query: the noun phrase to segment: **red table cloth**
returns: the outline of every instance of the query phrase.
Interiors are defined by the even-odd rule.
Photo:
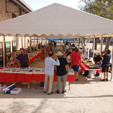
[[[35,56],[30,59],[29,61],[30,63],[37,59],[40,55],[41,56],[42,53],[41,52],[39,53]]]
[[[44,81],[45,79],[45,74],[33,74],[19,73],[7,73],[3,72],[5,73],[1,72],[0,73],[0,80],[1,84],[3,81],[4,83],[7,82],[26,82],[31,83],[32,80],[39,81]],[[74,82],[75,80],[75,75],[67,75],[67,80],[65,81],[70,82]],[[57,77],[55,74],[54,79],[54,81],[57,81]]]
[[[80,66],[83,71],[85,72],[86,69],[90,69],[89,68],[83,61]]]
[[[83,61],[80,66],[83,71],[85,72],[86,69],[90,69],[89,66],[87,66]],[[100,70],[96,70],[96,72],[100,74],[102,72]]]

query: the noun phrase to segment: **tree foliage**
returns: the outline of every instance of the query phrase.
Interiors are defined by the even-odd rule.
[[[112,19],[113,21],[113,0],[82,0],[80,1],[85,3],[85,6],[81,6],[81,8],[80,6],[81,10],[94,14],[107,18]]]

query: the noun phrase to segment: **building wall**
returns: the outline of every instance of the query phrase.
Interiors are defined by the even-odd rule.
[[[16,5],[12,2],[5,0],[0,0],[0,22],[3,21],[13,18],[13,17],[22,15],[26,13],[22,8]]]

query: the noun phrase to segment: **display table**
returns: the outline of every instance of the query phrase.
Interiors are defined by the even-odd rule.
[[[40,57],[42,53],[41,52],[39,53],[30,59],[29,62],[31,63],[39,57]]]
[[[41,56],[42,53],[41,52],[39,53],[30,59],[29,60],[30,64],[31,63]],[[13,64],[10,65],[11,68],[19,68],[20,66],[20,64],[16,64],[14,61]],[[9,67],[7,66],[6,66],[7,68]],[[1,67],[0,69],[2,69]]]
[[[81,69],[85,72],[85,70],[99,70],[101,69],[94,68],[90,68],[90,66],[89,66],[84,62],[82,60],[81,66],[80,64]]]
[[[25,72],[27,71],[23,72],[19,72],[5,71],[2,69],[0,69],[0,83],[13,82],[24,82],[31,83],[32,80],[37,81],[45,81],[45,76],[44,72],[39,71],[39,72],[34,71],[32,72]],[[65,81],[70,82],[74,82],[75,80],[75,76],[73,70],[72,69],[70,70],[69,71],[67,75],[67,80]],[[55,83],[57,81],[57,77],[55,74],[54,79]]]
[[[86,69],[90,69],[83,61],[80,65],[81,69],[85,72]]]
[[[33,81],[43,81],[44,83],[45,79],[45,75],[44,72],[41,71],[37,72],[36,71],[30,72],[19,72],[5,71],[2,69],[0,69],[0,83],[15,82],[26,82],[30,84],[32,80]],[[66,82],[69,82],[69,90],[70,88],[70,82],[75,82],[75,76],[73,70],[72,69],[68,71],[70,72],[68,72]],[[54,78],[54,82],[57,82],[57,76],[55,73]]]
[[[100,69],[96,69],[95,67],[95,69],[91,69],[86,63],[82,61],[81,66],[80,64],[81,69],[85,72],[86,70],[89,71],[96,71],[99,75],[101,72],[101,70]]]

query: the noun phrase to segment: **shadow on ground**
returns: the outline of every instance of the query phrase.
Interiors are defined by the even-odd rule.
[[[53,89],[54,94],[50,95],[49,95],[45,93],[43,93],[43,87],[40,87],[39,83],[37,89],[36,86],[35,81],[33,85],[32,83],[29,89],[27,86],[27,84],[25,85],[24,83],[24,85],[20,83],[18,83],[17,82],[16,87],[21,87],[22,89],[22,91],[17,95],[5,94],[2,92],[0,92],[0,98],[30,98],[28,99],[33,98],[96,98],[109,97],[113,97],[113,95],[106,95],[90,96],[81,96],[77,95],[75,91],[73,91],[73,87],[76,87],[76,85],[83,84],[90,84],[91,82],[95,82],[95,84],[97,83],[98,85],[98,82],[102,82],[100,80],[100,78],[92,79],[86,80],[86,78],[82,76],[80,76],[80,80],[78,81],[73,82],[75,83],[70,83],[70,90],[69,91],[69,86],[67,83],[66,86],[66,90],[67,90],[66,94],[61,94],[63,93],[57,94],[55,92],[57,88],[56,85],[58,83],[54,83],[53,86],[54,91]]]

